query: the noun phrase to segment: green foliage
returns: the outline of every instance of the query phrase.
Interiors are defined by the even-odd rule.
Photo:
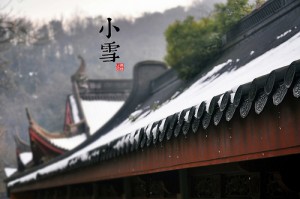
[[[227,4],[216,4],[214,13],[209,17],[197,21],[192,17],[187,17],[183,22],[177,21],[169,26],[166,31],[165,35],[167,42],[167,53],[165,60],[170,66],[177,70],[181,78],[186,79],[190,79],[203,70],[209,63],[221,50],[221,37],[235,24],[244,16],[251,12],[254,6],[248,4],[248,0],[228,0]]]
[[[255,3],[255,7],[258,8],[262,6],[267,0],[256,0]]]
[[[226,5],[222,4],[216,4],[215,7],[215,17],[218,24],[219,30],[222,34],[226,32],[243,17],[250,13],[253,9],[253,5],[249,5],[248,0],[228,0]]]
[[[183,79],[191,78],[191,75],[198,73],[217,52],[220,47],[220,43],[219,34],[218,35],[216,24],[212,18],[206,18],[199,21],[195,21],[192,17],[188,17],[187,19],[182,22],[177,21],[173,24],[169,26],[165,33],[167,41],[167,55],[165,59],[169,65],[175,68]]]

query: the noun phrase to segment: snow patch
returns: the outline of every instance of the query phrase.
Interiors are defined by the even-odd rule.
[[[7,168],[9,167],[5,168],[4,169],[6,177],[9,177],[14,174],[17,170],[16,168]]]
[[[136,112],[131,113],[129,117],[137,118],[138,114],[139,116],[143,110],[139,109],[139,110],[134,111]]]
[[[24,166],[25,165],[26,165],[32,160],[33,156],[32,152],[24,152],[19,154],[20,159]]]
[[[177,91],[172,95],[171,99],[175,99],[180,93],[181,92]]]
[[[157,135],[157,123],[153,128],[152,132],[153,138],[154,139],[156,139]]]
[[[110,119],[111,119],[124,103],[124,101],[116,101],[96,100],[95,101],[89,100],[81,100],[81,104],[85,115],[85,117],[90,128],[90,133],[93,134],[105,124]]]
[[[209,109],[212,98],[211,98],[207,100],[205,100],[206,108],[205,106],[206,110],[207,114],[209,111]]]
[[[219,98],[218,103],[217,101],[219,108],[221,105],[221,104],[224,94],[221,94],[223,95]]]
[[[50,142],[59,147],[68,150],[70,150],[74,148],[80,144],[84,141],[86,140],[86,136],[83,132],[82,134],[78,135],[72,137],[62,138],[49,139]]]
[[[199,104],[195,106],[195,110],[194,117],[197,117],[197,115],[199,108],[201,104]]]
[[[162,132],[163,130],[166,119],[163,119],[159,127],[159,131]]]
[[[152,125],[151,123],[150,126],[149,124],[147,128],[146,129],[146,133],[148,139],[150,136]]]
[[[69,99],[70,101],[72,116],[73,119],[75,124],[79,122],[80,121],[78,109],[75,99],[73,95],[70,95]]]
[[[292,32],[291,28],[290,30],[286,31],[280,35],[276,37],[277,40],[284,37],[285,36],[291,32]]]
[[[230,102],[233,103],[234,101],[235,93],[236,92],[230,94]]]
[[[184,119],[185,122],[189,121],[188,120],[189,112],[191,111],[187,111],[185,114]]]

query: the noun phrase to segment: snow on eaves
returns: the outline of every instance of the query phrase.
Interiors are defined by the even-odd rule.
[[[223,93],[245,83],[250,82],[255,78],[269,73],[275,69],[288,65],[295,60],[300,59],[300,55],[299,51],[300,47],[300,33],[298,33],[280,45],[266,52],[238,69],[225,72],[220,75],[216,74],[229,63],[223,63],[214,67],[211,71],[202,77],[182,93],[174,99],[165,104],[155,111],[151,112],[143,118],[139,117],[135,122],[130,122],[128,119],[112,130],[89,145],[65,158],[41,169],[9,182],[8,187],[13,186],[15,183],[28,181],[36,178],[37,174],[41,175],[63,169],[67,167],[69,162],[75,158],[84,158],[89,151],[106,144],[129,133],[133,133],[140,128],[145,127],[150,124],[163,119],[182,110],[199,104],[204,101],[210,101],[211,98],[215,96]],[[233,63],[229,60],[232,65]]]

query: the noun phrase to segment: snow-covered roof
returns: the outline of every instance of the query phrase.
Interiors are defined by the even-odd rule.
[[[93,134],[101,127],[110,119],[111,119],[124,103],[124,101],[117,101],[97,100],[81,100],[81,104],[84,112],[85,117],[90,128],[90,134]]]
[[[138,129],[146,126],[187,108],[200,104],[200,102],[205,101],[209,104],[210,100],[215,96],[230,90],[234,91],[237,86],[250,82],[255,78],[269,73],[273,70],[291,64],[291,62],[300,58],[299,50],[300,46],[300,32],[287,41],[277,47],[272,49],[241,67],[227,71],[223,73],[219,73],[220,70],[228,64],[234,66],[235,62],[231,60],[216,66],[177,97],[164,105],[158,109],[153,111],[145,117],[139,117],[133,122],[126,120],[120,125],[102,137],[93,144],[92,145],[98,146],[109,142],[117,138],[132,132],[134,132]]]
[[[7,167],[5,168],[4,169],[5,173],[7,177],[9,177],[14,174],[17,170],[16,168],[11,168]]]
[[[234,66],[243,58],[234,59],[230,59],[225,62],[214,67],[206,74],[199,79],[177,97],[161,105],[161,107],[156,110],[152,110],[149,114],[144,114],[133,121],[127,119],[115,128],[111,130],[88,145],[66,157],[58,161],[33,172],[16,179],[9,182],[7,186],[12,186],[18,182],[24,182],[36,179],[37,175],[42,175],[54,172],[63,169],[76,163],[78,160],[85,161],[90,158],[88,153],[94,149],[108,144],[117,139],[122,138],[114,147],[119,147],[130,138],[130,142],[134,142],[136,138],[135,133],[142,128],[158,126],[154,122],[162,121],[159,127],[162,130],[167,117],[173,114],[193,106],[198,107],[205,100],[209,108],[210,101],[214,96],[221,95],[227,91],[231,92],[231,99],[233,99],[237,86],[247,83],[258,77],[269,73],[274,70],[290,64],[294,61],[300,59],[299,48],[300,50],[300,34],[299,32],[285,42],[257,57],[243,66],[239,67]],[[224,67],[232,66],[230,71],[221,72],[224,68]],[[186,114],[182,114],[182,117],[188,119]],[[246,56],[251,56],[252,49]]]
[[[33,156],[32,152],[22,152],[24,153],[20,153],[19,155],[21,162],[22,160],[23,165],[26,165],[32,160]]]
[[[115,114],[124,103],[124,101],[118,101],[96,100],[85,100],[81,99],[81,104],[88,124],[90,128],[90,133],[93,134]],[[80,132],[80,134],[69,137],[48,137],[42,136],[49,142],[55,146],[65,150],[71,150],[83,142],[87,139],[85,132]],[[73,94],[69,98],[72,111],[72,114],[75,124],[80,122],[78,110]]]
[[[49,141],[56,146],[60,147],[61,148],[66,150],[70,150],[74,148],[80,144],[84,141],[86,140],[86,134],[84,133],[70,137],[60,138],[50,138]]]
[[[120,108],[124,103],[124,101],[120,101],[98,100],[87,100],[81,99],[80,101],[87,123],[89,126],[91,135],[93,134],[100,128],[110,119],[113,117],[113,116]],[[71,150],[83,142],[87,139],[85,132],[81,132],[81,134],[75,136],[63,138],[54,138],[48,140],[54,145],[66,150]],[[71,109],[73,119],[75,124],[80,122],[78,107],[75,100],[74,96],[70,94],[69,98]]]
[[[78,107],[77,107],[75,99],[73,95],[70,95],[69,97],[71,109],[72,115],[72,117],[74,121],[74,123],[76,123],[80,122],[79,112],[78,111]]]

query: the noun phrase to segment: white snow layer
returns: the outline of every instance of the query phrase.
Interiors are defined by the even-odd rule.
[[[214,67],[209,73],[205,75],[193,84],[193,85],[180,95],[155,111],[152,112],[143,118],[140,117],[133,123],[126,120],[118,126],[86,147],[63,159],[34,172],[12,181],[8,183],[9,188],[18,182],[23,182],[34,179],[36,178],[37,174],[43,175],[43,174],[59,170],[65,168],[74,157],[84,159],[89,151],[98,147],[106,144],[117,138],[136,131],[138,129],[154,122],[165,118],[170,115],[192,106],[200,104],[203,101],[209,101],[212,97],[225,92],[237,86],[251,81],[255,78],[269,73],[273,70],[290,64],[294,60],[300,59],[300,33],[298,33],[288,40],[280,45],[268,51],[262,55],[254,59],[245,65],[236,70],[228,71],[219,75],[216,73],[223,68],[227,63],[224,63]]]
[[[289,29],[291,30],[286,31],[280,35],[275,38],[278,39],[279,39],[285,36],[291,32],[293,30]]]
[[[75,99],[73,95],[70,95],[70,101],[72,116],[75,124],[79,122],[80,121],[79,116],[77,105]]]
[[[88,124],[90,128],[90,133],[93,134],[109,120],[120,108],[124,103],[124,101],[115,101],[95,100],[96,101],[90,100],[81,100],[81,104]]]
[[[21,160],[24,165],[28,164],[32,159],[33,155],[32,152],[22,152],[24,153],[20,153],[19,156]]]
[[[86,140],[86,136],[83,132],[82,134],[71,137],[61,138],[57,138],[49,139],[50,142],[59,147],[63,149],[70,150],[74,148],[80,144],[84,141]]]
[[[7,177],[9,177],[17,171],[17,169],[15,168],[7,168],[9,167],[5,168],[4,169],[6,176]]]

